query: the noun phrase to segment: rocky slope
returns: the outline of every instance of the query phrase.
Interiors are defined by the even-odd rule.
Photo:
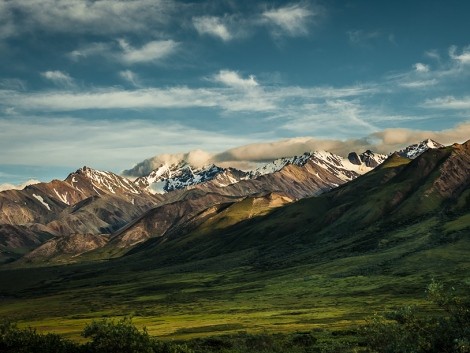
[[[84,167],[69,175],[64,181],[57,180],[28,186],[22,190],[8,190],[0,193],[0,242],[9,242],[13,238],[20,239],[20,243],[29,244],[27,248],[21,247],[30,250],[42,244],[45,240],[75,234],[108,234],[123,226],[156,204],[159,198],[138,187],[127,179],[112,173],[99,171]]]

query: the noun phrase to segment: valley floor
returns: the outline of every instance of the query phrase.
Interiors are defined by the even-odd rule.
[[[274,269],[243,267],[227,270],[218,267],[218,257],[208,262],[195,263],[175,265],[162,268],[141,268],[147,264],[134,265],[128,261],[113,261],[97,264],[2,270],[0,274],[0,316],[19,322],[21,326],[30,326],[44,332],[54,332],[78,340],[84,325],[94,319],[131,316],[138,327],[146,326],[150,334],[165,339],[188,339],[219,334],[278,332],[284,333],[309,330],[346,330],[361,324],[368,317],[396,306],[425,303],[425,287],[434,278],[461,287],[470,284],[470,265],[469,261],[454,263],[452,259],[462,259],[470,249],[470,239],[462,238],[459,242],[435,249],[430,249],[398,260],[394,251],[388,260],[386,256],[372,254],[342,258],[331,261]],[[393,258],[395,262],[393,269],[386,263]],[[428,257],[435,257],[431,263]]]

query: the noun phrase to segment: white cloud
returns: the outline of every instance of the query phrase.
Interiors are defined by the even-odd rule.
[[[11,184],[10,183],[0,184],[0,193],[1,191],[12,190],[21,190],[25,188],[27,186],[36,184],[40,183],[40,181],[33,179],[31,179],[23,183],[17,185]]]
[[[464,47],[461,52],[461,54],[457,54],[458,48],[455,46],[451,46],[449,50],[449,56],[454,60],[460,64],[470,64],[470,46]]]
[[[306,6],[301,4],[292,4],[290,5],[274,9],[268,10],[262,13],[262,18],[277,28],[275,34],[279,35],[283,34],[291,36],[307,35],[309,23],[317,13],[314,12]],[[281,32],[277,31],[281,29]]]
[[[178,43],[172,40],[151,41],[145,44],[139,48],[135,48],[130,45],[127,41],[123,39],[118,40],[119,45],[122,50],[122,53],[120,53],[120,59],[124,62],[130,64],[143,63],[148,62],[152,62],[160,60],[172,54],[176,51],[178,47]]]
[[[10,7],[11,4],[7,2],[1,0],[0,5],[0,38],[7,38],[12,36],[15,34],[16,30],[14,22],[14,15],[11,8]]]
[[[243,137],[203,130],[173,122],[154,120],[92,120],[66,117],[48,118],[37,116],[20,117],[13,119],[0,119],[0,149],[9,152],[0,155],[0,164],[15,164],[19,161],[24,165],[58,166],[67,167],[72,169],[84,165],[117,172],[135,163],[138,156],[148,156],[167,153],[171,151],[176,153],[197,149],[204,145],[208,152],[252,142],[258,137],[247,135]],[[42,138],[47,135],[47,139]]]
[[[90,57],[100,55],[104,55],[112,51],[112,45],[109,43],[91,43],[87,45],[68,53],[68,56],[71,60],[76,61]]]
[[[38,0],[34,1],[28,0],[0,1],[0,35],[5,38],[29,31],[33,32],[39,30],[60,33],[89,33],[103,35],[136,32],[151,33],[168,22],[178,7],[172,0],[96,0],[92,1],[86,0]]]
[[[41,73],[41,76],[55,84],[55,85],[63,87],[72,87],[75,85],[73,79],[68,73],[57,70],[53,70],[55,71],[46,71]]]
[[[430,138],[445,145],[456,143],[463,143],[470,139],[470,123],[466,122],[458,125],[452,128],[439,131],[405,129],[400,128],[388,129],[371,134],[370,137],[378,140],[374,144],[376,150],[383,153],[387,151],[393,151],[418,142]]]
[[[428,65],[421,63],[417,63],[413,65],[413,69],[414,68],[416,72],[425,73],[430,71],[429,65]]]
[[[239,73],[234,71],[226,70],[222,70],[214,76],[214,82],[219,82],[227,86],[237,88],[245,88],[243,89],[251,88],[259,86],[259,85],[254,76],[255,75],[250,75],[246,78],[241,77]]]
[[[169,154],[171,153],[160,154],[151,158],[146,159],[143,161],[138,163],[131,168],[122,172],[123,175],[130,177],[137,177],[146,175],[159,167],[163,164],[170,165],[184,161],[196,167],[201,167],[209,164],[213,154],[199,149],[182,153],[177,153]]]
[[[0,102],[5,102],[11,99],[18,99],[17,104],[25,109],[31,110],[50,111],[72,111],[88,109],[117,109],[140,108],[174,108],[197,107],[208,107],[217,105],[217,99],[210,90],[200,89],[190,89],[186,87],[176,87],[168,89],[139,89],[130,91],[126,90],[111,89],[105,90],[95,90],[87,92],[66,92],[58,91],[37,93],[33,93],[26,95],[19,95],[8,92],[0,92]]]
[[[211,89],[179,87],[164,89],[151,88],[147,89],[125,90],[96,90],[89,92],[54,92],[34,93],[23,95],[8,91],[0,92],[0,104],[9,105],[16,104],[16,108],[26,111],[59,112],[76,111],[90,109],[132,109],[136,108],[153,109],[184,108],[216,108],[228,111],[247,111],[258,112],[271,110],[276,108],[275,103],[266,95],[262,92],[231,92],[218,89]]]
[[[15,78],[2,78],[4,79],[0,79],[0,88],[2,89],[20,91],[25,91],[26,89],[26,84],[23,80]]]
[[[90,89],[86,91],[77,90],[37,92],[20,92],[8,90],[0,90],[0,105],[11,108],[18,112],[68,112],[90,109],[158,109],[181,108],[207,108],[220,109],[227,112],[265,112],[271,114],[286,112],[290,115],[295,115],[298,110],[305,106],[313,103],[324,104],[326,99],[336,99],[357,97],[377,93],[376,88],[372,86],[335,87],[316,87],[306,88],[291,86],[280,87],[276,86],[261,86],[254,76],[243,77],[237,71],[222,70],[209,78],[212,82],[222,84],[227,87],[195,88],[180,86],[161,88],[137,88],[129,90],[115,88],[109,89]],[[121,78],[139,83],[134,72],[129,70],[120,71]]]
[[[440,63],[441,57],[437,50],[429,50],[425,52],[425,56],[426,56]]]
[[[221,18],[217,17],[207,16],[197,17],[193,18],[193,24],[199,34],[202,35],[207,34],[221,39],[224,41],[228,41],[234,38],[230,32],[227,25],[223,21]]]
[[[459,110],[470,110],[470,97],[463,97],[459,99],[452,96],[445,97],[440,97],[432,99],[429,99],[424,102],[424,106],[428,108],[446,109]]]
[[[280,112],[279,119],[280,120],[279,127],[282,131],[290,131],[296,135],[301,135],[308,132],[317,136],[325,136],[338,135],[346,137],[349,136],[356,136],[360,133],[369,133],[380,130],[375,124],[384,118],[384,113],[375,111],[362,104],[358,99],[328,99],[321,100],[317,103],[294,105]]]
[[[414,88],[423,88],[437,85],[438,81],[437,79],[430,79],[428,80],[409,81],[400,83],[400,86],[413,89]]]
[[[396,85],[395,88],[420,89],[433,89],[438,86],[441,89],[446,88],[450,90],[464,80],[470,76],[470,46],[460,49],[455,46],[451,46],[448,50],[448,57],[442,57],[437,50],[431,50],[424,53],[425,56],[434,61],[433,70],[428,64],[419,62],[412,65],[412,69],[408,71],[388,76],[385,85]],[[448,99],[444,97],[438,105],[434,101],[434,106],[440,105]],[[431,107],[431,102],[427,102],[427,106]]]
[[[272,141],[251,143],[233,148],[217,153],[209,153],[205,151],[197,150],[185,153],[158,155],[138,163],[132,168],[124,172],[127,176],[141,176],[149,173],[164,163],[172,164],[183,160],[198,166],[214,163],[221,166],[244,166],[248,168],[254,167],[259,163],[268,162],[280,158],[303,154],[305,152],[325,150],[345,157],[352,151],[361,153],[369,149],[381,153],[387,154],[412,144],[431,138],[444,144],[461,143],[467,141],[470,135],[470,123],[465,123],[450,129],[439,131],[430,131],[406,129],[387,129],[370,134],[363,137],[342,140],[334,139],[323,139],[312,137],[301,137]]]
[[[172,40],[165,40],[151,41],[146,43],[139,48],[134,47],[125,39],[121,38],[114,42],[104,43],[93,43],[87,46],[81,47],[67,54],[72,61],[77,61],[95,56],[100,56],[129,65],[142,63],[157,62],[162,60],[178,51],[179,43]]]
[[[128,82],[133,85],[133,86],[138,87],[140,86],[139,79],[137,74],[130,70],[124,70],[119,72],[119,76],[124,80]]]

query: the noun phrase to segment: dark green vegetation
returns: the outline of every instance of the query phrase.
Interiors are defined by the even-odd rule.
[[[63,338],[56,334],[40,334],[31,328],[19,329],[16,325],[6,322],[0,324],[0,352],[30,353],[78,353],[82,352],[111,353],[203,353],[218,352],[233,353],[266,352],[272,353],[341,352],[400,353],[404,352],[427,353],[470,353],[470,301],[465,301],[451,293],[446,293],[442,284],[433,281],[428,287],[428,299],[433,303],[433,307],[426,310],[410,306],[400,308],[383,316],[373,316],[365,326],[347,331],[333,331],[329,336],[319,331],[295,332],[287,334],[249,334],[242,332],[235,334],[193,339],[185,342],[163,341],[149,335],[145,328],[141,331],[133,325],[131,319],[93,321],[85,326],[82,335],[87,341],[81,344]]]
[[[433,311],[424,313],[414,306],[405,306],[381,316],[374,316],[362,329],[362,334],[366,340],[365,343],[372,352],[388,353],[413,352],[441,352],[453,352],[466,353],[470,352],[470,302],[468,296],[463,299],[458,297],[453,292],[446,292],[441,284],[433,281],[428,287],[428,300],[434,304]]]
[[[465,297],[470,283],[470,143],[429,151],[413,161],[394,156],[370,173],[319,197],[306,199],[259,216],[250,217],[242,208],[250,202],[235,204],[193,228],[175,236],[155,238],[137,246],[119,259],[62,266],[37,268],[6,268],[0,271],[0,315],[41,330],[55,332],[78,340],[83,326],[92,319],[131,315],[138,327],[146,326],[149,333],[164,339],[200,339],[218,334],[243,343],[245,338],[268,332],[267,337],[290,341],[292,332],[311,332],[321,342],[315,333],[328,338],[332,332],[344,332],[363,323],[373,312],[404,305],[421,305],[425,303],[423,290],[433,277],[461,289],[458,295]],[[336,336],[333,344],[343,341]]]

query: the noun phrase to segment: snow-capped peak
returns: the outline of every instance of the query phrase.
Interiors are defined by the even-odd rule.
[[[78,190],[83,187],[82,183],[89,183],[95,190],[98,193],[102,192],[116,194],[116,192],[120,192],[136,194],[140,194],[141,191],[134,183],[127,179],[110,172],[101,171],[84,166],[68,176],[66,180],[71,185]]]
[[[374,168],[363,164],[357,165],[342,157],[326,151],[315,151],[313,152],[307,152],[299,156],[281,158],[256,169],[249,174],[249,178],[256,178],[260,176],[277,172],[281,170],[288,165],[304,166],[308,163],[311,163],[329,171],[343,180],[352,180],[359,175],[369,171]]]
[[[405,157],[410,159],[414,159],[429,149],[435,149],[440,148],[445,146],[431,139],[426,139],[426,140],[419,142],[421,143],[411,145],[397,152],[400,156]]]
[[[307,152],[299,156],[285,157],[277,159],[258,168],[254,170],[249,173],[249,178],[254,178],[258,177],[262,175],[270,174],[281,170],[287,165],[291,164],[300,166],[305,165],[309,158],[311,157],[312,153]]]
[[[348,158],[348,160],[352,163],[356,165],[365,165],[365,166],[370,168],[374,168],[383,163],[388,157],[385,155],[376,153],[370,150],[366,150],[366,151],[360,154],[358,154],[354,152],[349,153]]]
[[[152,193],[163,193],[195,185],[215,178],[219,174],[225,170],[213,164],[201,168],[197,168],[184,161],[173,164],[162,164],[156,169],[152,171],[149,175],[138,178],[134,181],[135,185],[149,189]]]

